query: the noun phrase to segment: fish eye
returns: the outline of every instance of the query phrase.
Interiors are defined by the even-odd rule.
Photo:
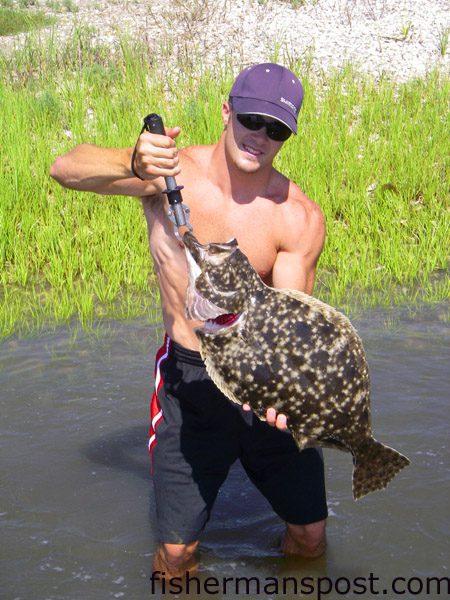
[[[237,248],[238,244],[236,239],[232,239],[228,241],[223,243],[211,243],[206,246],[208,254],[218,254],[223,253],[230,254],[234,252]]]
[[[218,254],[223,252],[223,249],[215,245],[211,245],[209,249],[209,252],[212,254]]]
[[[205,258],[208,265],[215,267],[217,267],[221,265],[227,261],[235,251],[235,247],[230,247],[229,245],[211,244],[208,248],[208,250],[205,254]]]

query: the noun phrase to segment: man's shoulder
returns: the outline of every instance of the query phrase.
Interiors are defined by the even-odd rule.
[[[289,188],[287,200],[284,204],[284,208],[289,217],[297,220],[298,218],[310,220],[314,223],[320,223],[324,222],[324,217],[323,212],[318,203],[308,197],[298,185],[289,179]]]
[[[184,168],[198,169],[202,169],[204,166],[210,159],[212,153],[213,147],[212,145],[193,145],[180,149],[179,153],[182,164]]]
[[[307,251],[314,246],[322,248],[325,235],[325,220],[323,212],[319,205],[305,194],[301,188],[292,181],[289,181],[289,191],[286,201],[281,205],[283,214],[282,223],[280,248],[296,248],[303,249]]]

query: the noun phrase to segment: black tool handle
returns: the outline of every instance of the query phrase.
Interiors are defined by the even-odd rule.
[[[166,192],[168,196],[169,205],[173,206],[182,202],[182,197],[180,191],[184,186],[178,186],[174,177],[170,176],[164,178],[167,188]],[[144,125],[143,129],[156,134],[165,135],[165,130],[161,116],[155,113],[151,113],[144,118]]]
[[[155,113],[151,113],[144,118],[144,125],[145,129],[151,133],[157,133],[155,134],[165,135],[165,131],[162,119],[159,115]]]

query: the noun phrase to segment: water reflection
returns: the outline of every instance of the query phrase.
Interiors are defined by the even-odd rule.
[[[153,494],[146,447],[148,404],[152,385],[153,355],[161,340],[161,332],[141,322],[119,322],[100,327],[95,336],[62,329],[32,338],[7,340],[0,346],[2,525],[2,559],[1,590],[5,598],[59,599],[144,598],[150,595],[151,555],[155,544],[153,532]],[[371,371],[375,436],[411,457],[412,466],[402,472],[384,493],[373,494],[355,504],[351,498],[351,457],[334,451],[326,451],[329,509],[329,548],[325,559],[310,562],[282,558],[277,547],[283,526],[237,464],[222,489],[201,544],[201,582],[210,577],[285,577],[320,576],[357,578],[373,573],[387,583],[395,576],[448,576],[449,511],[448,506],[449,470],[447,413],[449,348],[444,305],[414,309],[376,310],[352,317],[363,339]],[[214,593],[215,597],[241,597],[228,588],[227,593]]]

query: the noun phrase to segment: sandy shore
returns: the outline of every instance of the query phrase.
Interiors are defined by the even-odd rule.
[[[94,29],[96,40],[116,47],[120,34],[126,32],[134,38],[145,40],[156,53],[163,53],[174,61],[181,55],[196,54],[205,62],[230,60],[237,68],[253,62],[275,59],[288,65],[291,60],[300,60],[317,72],[341,67],[349,61],[365,72],[378,76],[386,75],[402,82],[416,76],[422,77],[431,69],[437,66],[449,72],[449,60],[448,37],[450,29],[450,13],[447,0],[305,0],[304,5],[294,9],[290,0],[156,0],[151,2],[136,0],[119,0],[108,2],[101,0],[72,0],[72,10],[50,10],[42,0],[40,8],[58,17],[57,26],[40,31],[41,39],[53,34],[58,43],[63,43],[78,25],[87,25]],[[0,50],[8,51],[13,46],[22,43],[27,35],[0,38]]]

